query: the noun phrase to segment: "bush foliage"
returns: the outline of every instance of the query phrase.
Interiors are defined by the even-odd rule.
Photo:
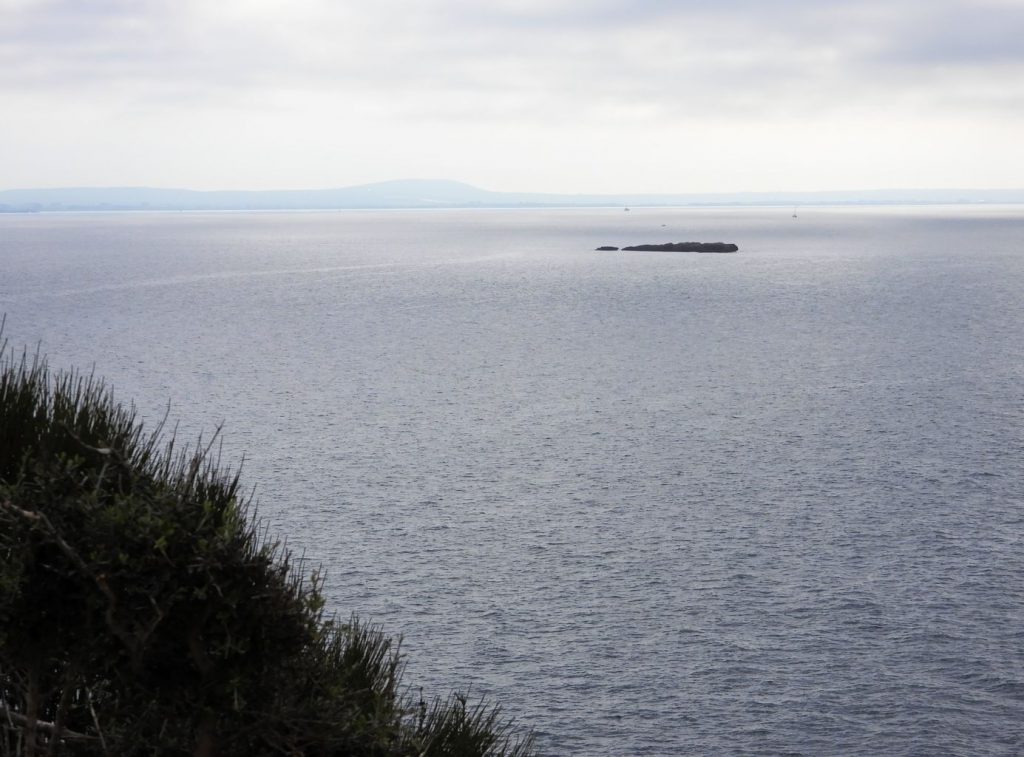
[[[325,617],[320,576],[308,572],[259,530],[236,473],[226,473],[204,447],[180,450],[158,430],[145,434],[132,409],[117,404],[101,382],[76,373],[51,374],[43,360],[16,356],[0,348],[0,755],[488,755],[533,753],[530,737],[518,738],[496,709],[455,695],[429,704],[401,689],[399,646],[375,628]]]

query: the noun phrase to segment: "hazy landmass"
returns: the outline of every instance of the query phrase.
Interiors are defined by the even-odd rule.
[[[96,187],[72,188],[22,189],[0,191],[0,212],[136,210],[266,210],[408,208],[600,207],[605,206],[645,207],[666,206],[744,205],[914,204],[1024,203],[1024,190],[910,189],[859,191],[783,192],[758,192],[703,194],[565,194],[502,192],[485,190],[460,182],[444,180],[400,180],[333,189],[307,190],[207,191],[137,187],[104,188]]]

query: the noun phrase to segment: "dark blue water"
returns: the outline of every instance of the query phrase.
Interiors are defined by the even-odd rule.
[[[366,212],[291,214],[0,215],[0,302],[12,342],[40,346],[55,366],[93,366],[151,422],[170,408],[188,438],[224,422],[224,458],[245,458],[246,479],[256,484],[262,514],[292,547],[327,566],[329,600],[342,617],[354,612],[404,636],[409,684],[491,697],[538,732],[540,747],[549,754],[752,754],[971,755],[1024,753],[1024,208],[805,209],[793,220],[788,209]],[[737,242],[739,254],[596,253],[597,245],[688,240]]]

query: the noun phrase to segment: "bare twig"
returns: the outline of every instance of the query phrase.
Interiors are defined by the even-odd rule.
[[[92,700],[91,689],[86,687],[85,691],[89,708],[104,755],[108,755],[109,753],[106,742],[104,738],[102,729],[100,726]]]
[[[35,720],[35,729],[53,735],[59,733],[59,738],[78,740],[97,740],[97,736],[82,733],[59,727],[56,723],[39,720]],[[29,725],[30,718],[18,712],[12,710],[5,705],[0,704],[0,711],[6,718],[11,727]]]
[[[117,622],[115,615],[118,603],[117,598],[103,574],[96,574],[67,541],[64,540],[45,514],[22,509],[9,500],[0,500],[0,508],[6,509],[33,523],[41,524],[60,550],[82,573],[90,578],[107,599],[108,603],[105,613],[105,619],[109,628],[122,642],[131,654],[133,661],[137,661],[141,645],[155,629],[165,615],[153,601],[158,614],[151,625],[144,630],[143,636],[140,640]]]

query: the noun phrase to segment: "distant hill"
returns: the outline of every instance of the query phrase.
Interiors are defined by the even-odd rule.
[[[312,190],[208,191],[137,187],[24,189],[0,191],[0,212],[138,210],[263,210],[409,208],[467,208],[655,206],[880,204],[1024,203],[1024,190],[907,189],[864,191],[721,193],[717,194],[560,194],[493,192],[459,182],[443,180],[399,180],[334,189]]]

